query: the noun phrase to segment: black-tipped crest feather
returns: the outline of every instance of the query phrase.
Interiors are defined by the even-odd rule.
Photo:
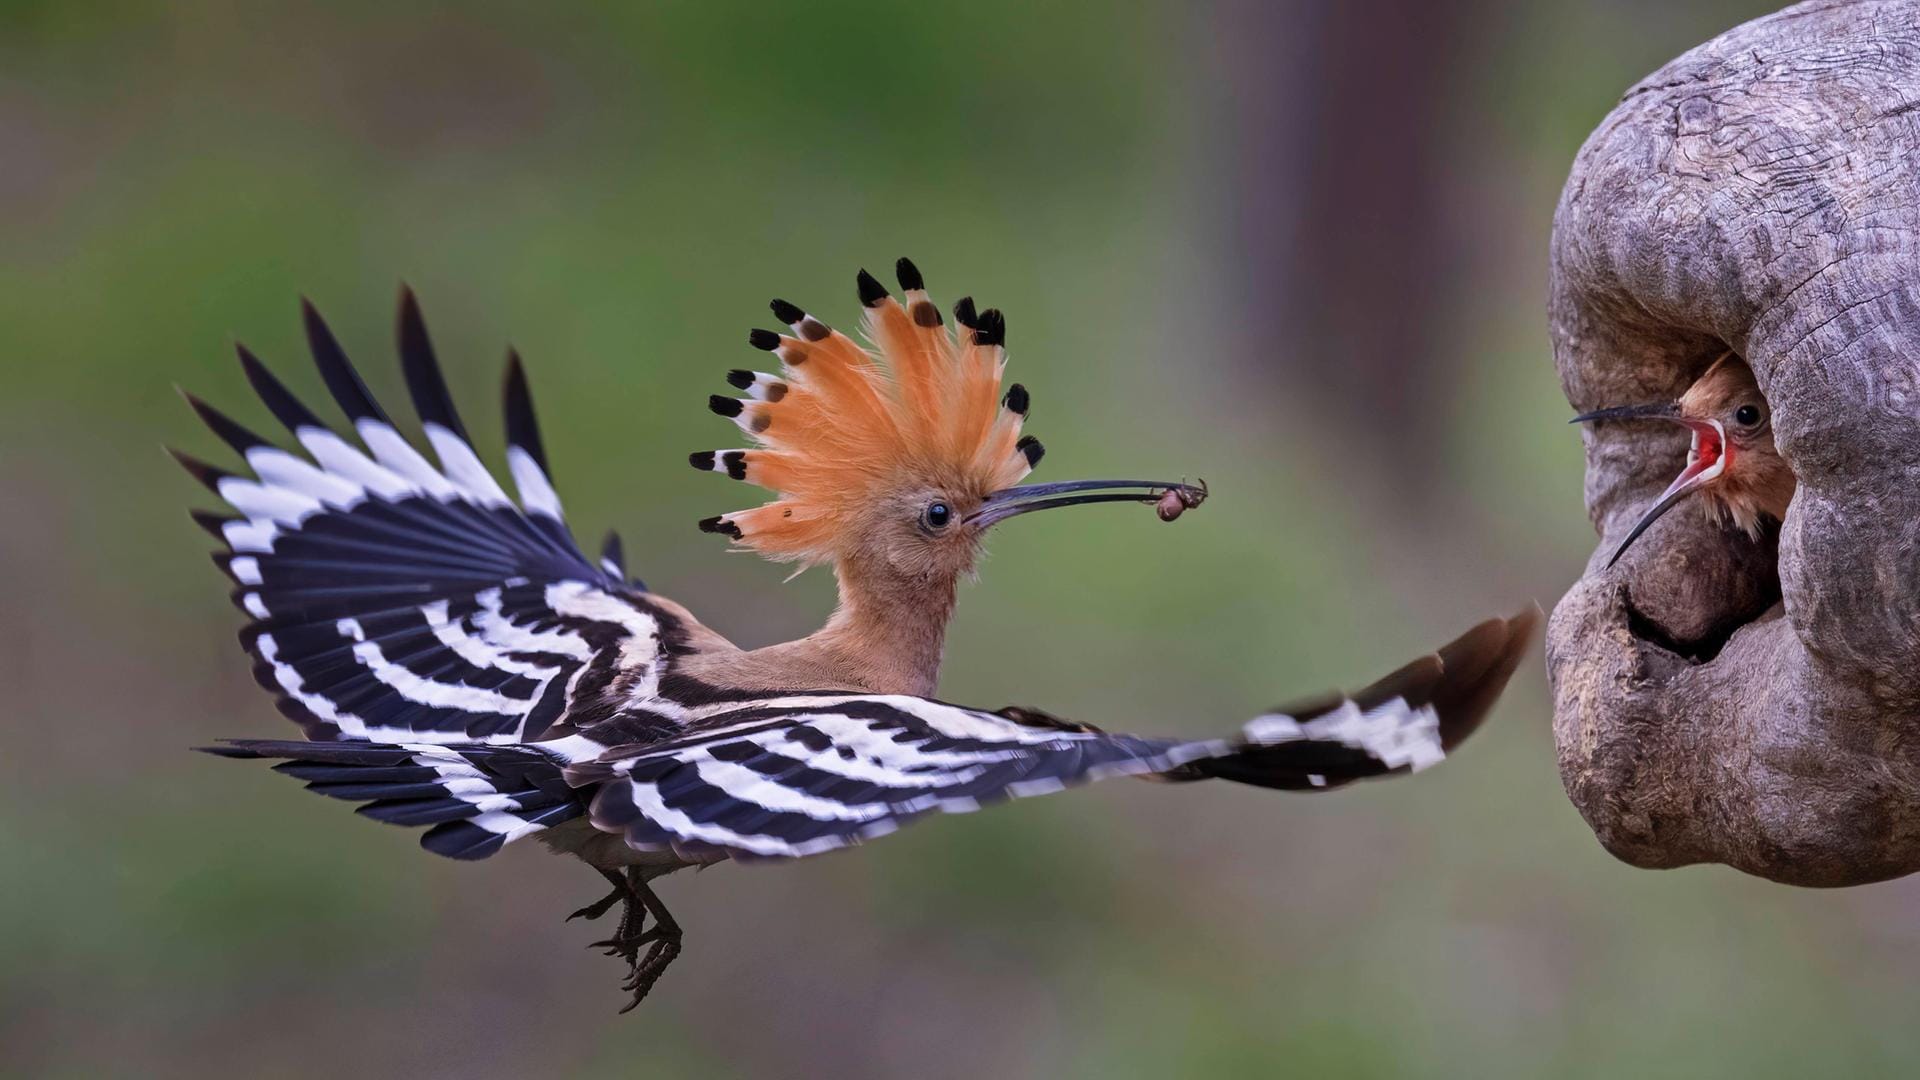
[[[1014,383],[1009,388],[1004,398],[1003,403],[1008,410],[1023,417],[1028,414],[1030,405],[1030,397],[1028,392],[1022,384]]]
[[[983,346],[1004,346],[1006,335],[1006,326],[1004,317],[998,309],[987,309],[979,313],[975,334],[976,343]]]

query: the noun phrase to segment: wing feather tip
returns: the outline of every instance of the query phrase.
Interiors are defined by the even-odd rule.
[[[177,463],[204,486],[218,495],[218,483],[223,480],[233,478],[234,474],[225,470],[209,464],[189,454],[171,447],[161,447]]]
[[[303,328],[311,356],[330,393],[351,423],[356,424],[363,420],[372,420],[391,426],[391,421],[368,389],[334,334],[315,306],[303,296],[301,302]]]

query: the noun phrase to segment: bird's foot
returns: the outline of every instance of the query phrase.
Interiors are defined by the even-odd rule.
[[[620,1013],[629,1012],[643,1001],[661,976],[682,950],[683,932],[659,899],[645,883],[638,868],[629,868],[624,880],[609,871],[601,871],[618,886],[612,895],[574,914],[594,918],[605,914],[617,902],[624,902],[620,925],[612,937],[587,946],[606,950],[607,955],[620,957],[629,964],[629,973],[621,988],[633,996]],[[647,924],[650,915],[652,920],[651,928]]]
[[[677,926],[669,932],[657,927],[642,937],[650,940],[650,946],[644,958],[636,958],[631,965],[629,975],[622,988],[632,993],[632,999],[619,1012],[623,1014],[630,1011],[641,1003],[661,976],[682,951],[682,934]]]
[[[628,892],[621,897],[624,903],[621,919],[615,933],[607,939],[590,943],[587,947],[601,949],[608,955],[626,960],[630,965],[637,964],[640,949],[654,939],[654,933],[645,929],[647,909],[637,893]]]

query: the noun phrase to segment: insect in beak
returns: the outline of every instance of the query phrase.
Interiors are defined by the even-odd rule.
[[[1661,403],[1612,407],[1582,414],[1573,418],[1574,423],[1627,419],[1660,419],[1684,425],[1692,432],[1692,438],[1687,465],[1636,524],[1617,548],[1607,563],[1609,568],[1616,564],[1628,548],[1659,518],[1688,496],[1704,488],[1720,478],[1732,462],[1732,447],[1720,422],[1711,419],[1701,420],[1681,415],[1677,401]]]
[[[1021,485],[993,492],[967,520],[982,529],[1011,517],[1032,511],[1103,502],[1132,502],[1157,505],[1162,519],[1171,521],[1185,510],[1198,507],[1209,493],[1204,481],[1197,485],[1160,481],[1089,480]],[[1172,512],[1171,501],[1177,501],[1181,509]]]

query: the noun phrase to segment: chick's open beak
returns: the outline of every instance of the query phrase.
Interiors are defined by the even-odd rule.
[[[1692,432],[1692,440],[1687,465],[1636,523],[1611,556],[1607,565],[1610,569],[1631,545],[1659,518],[1688,496],[1704,488],[1720,478],[1731,463],[1732,448],[1719,421],[1683,417],[1676,402],[1612,407],[1582,414],[1573,418],[1574,423],[1627,419],[1662,419],[1683,425]]]
[[[968,520],[982,529],[1014,516],[1032,511],[1103,502],[1157,503],[1172,492],[1186,510],[1199,506],[1209,493],[1203,481],[1199,486],[1163,481],[1088,480],[1021,485],[990,493]]]

